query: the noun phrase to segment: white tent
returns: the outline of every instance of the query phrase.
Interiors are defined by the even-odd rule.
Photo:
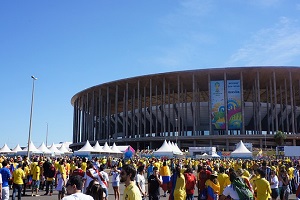
[[[122,154],[122,153],[116,145],[115,143],[114,143],[111,149],[114,153],[118,154]]]
[[[247,149],[242,141],[241,141],[237,144],[237,148],[232,152],[231,153],[231,157],[234,158],[252,158],[252,152]]]
[[[179,148],[176,142],[175,144],[173,143],[172,143],[174,146],[173,145],[174,153],[178,155],[183,155],[183,153]]]
[[[95,152],[99,152],[99,153],[103,152],[103,150],[98,141],[97,141],[93,148],[93,149]]]
[[[42,143],[37,149],[41,151],[45,154],[52,154],[52,152],[48,149],[44,143],[43,141]]]
[[[11,153],[12,152],[9,147],[8,147],[6,143],[5,143],[3,147],[0,149],[0,153]]]
[[[213,152],[211,156],[213,158],[220,158],[220,157],[217,153]]]
[[[106,141],[102,149],[103,151],[103,153],[114,153],[108,145]]]
[[[74,152],[74,155],[89,156],[92,154],[90,153],[95,153],[95,152],[95,151],[91,145],[88,140],[87,140],[85,144],[82,148],[77,151]],[[98,152],[96,152],[96,153],[100,153]]]
[[[158,150],[154,151],[153,155],[156,156],[160,156],[158,157],[164,156],[169,157],[173,157],[174,153],[172,146],[169,145],[166,140],[165,140],[161,147]]]
[[[29,152],[33,154],[42,154],[43,152],[37,149],[33,143],[32,140],[29,144]],[[28,151],[28,147],[25,148],[21,151],[20,151],[17,153],[23,155],[26,154]]]
[[[64,154],[72,154],[72,152],[68,150],[66,146],[62,143],[60,147],[57,149],[60,151]]]
[[[14,148],[13,147],[12,152],[16,153],[20,151],[22,151],[22,150],[19,144]]]
[[[57,148],[53,142],[52,144],[49,148],[49,149],[52,153],[52,154],[56,155],[60,155],[64,153],[57,149]]]

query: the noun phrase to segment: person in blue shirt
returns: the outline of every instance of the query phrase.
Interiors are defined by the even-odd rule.
[[[5,160],[2,162],[2,166],[4,166],[0,169],[0,173],[2,177],[2,200],[9,200],[9,181],[11,180],[12,176],[9,169],[10,166],[7,160]]]
[[[154,167],[152,162],[150,162],[150,164],[147,169],[147,180],[150,176],[151,175],[153,174],[153,167]]]

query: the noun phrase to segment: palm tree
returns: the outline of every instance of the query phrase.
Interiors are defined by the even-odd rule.
[[[277,146],[282,146],[284,143],[285,138],[286,140],[286,134],[281,131],[277,131],[275,135],[274,136],[275,144],[276,142]]]

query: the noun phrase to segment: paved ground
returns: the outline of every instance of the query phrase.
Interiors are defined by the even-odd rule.
[[[40,191],[41,196],[36,197],[28,196],[23,196],[22,199],[27,200],[57,200],[58,196],[57,198],[57,192],[55,191],[52,196],[43,196],[44,192],[45,191]],[[114,200],[114,194],[112,189],[110,186],[109,191],[109,198],[107,199],[111,200]],[[122,200],[122,194],[124,189],[124,185],[122,183],[120,187],[121,198]],[[296,198],[294,194],[292,195],[290,195],[289,199],[294,200],[296,200]],[[161,197],[161,200],[166,200],[169,198],[167,197]],[[31,194],[32,193],[28,190],[27,194]],[[10,191],[10,195],[12,192],[13,191]],[[161,193],[162,195],[162,192]]]

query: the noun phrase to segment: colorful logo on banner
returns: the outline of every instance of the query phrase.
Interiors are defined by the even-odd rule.
[[[212,124],[215,130],[216,129],[225,129],[225,115],[224,96],[224,81],[222,80],[218,81],[211,81],[210,85],[211,91],[211,105],[212,109],[211,113],[212,117]]]
[[[227,83],[227,113],[228,129],[240,129],[242,125],[242,121],[241,104],[241,99],[240,84],[240,80],[228,80]]]

